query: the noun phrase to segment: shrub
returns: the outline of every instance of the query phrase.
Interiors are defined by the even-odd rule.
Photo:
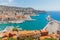
[[[13,28],[12,30],[14,31],[18,31],[18,28]]]
[[[57,40],[57,38],[46,38],[43,40]]]
[[[17,40],[17,39],[10,37],[6,40]]]
[[[2,40],[2,38],[0,38],[0,40]]]
[[[43,40],[53,40],[50,38],[46,38]]]

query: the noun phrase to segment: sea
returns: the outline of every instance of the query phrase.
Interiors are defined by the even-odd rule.
[[[34,20],[25,20],[25,22],[21,23],[0,23],[0,30],[3,30],[7,27],[11,26],[19,28],[23,30],[41,30],[50,22],[46,19],[48,16],[49,14],[51,17],[52,18],[55,20],[60,21],[60,12],[58,11],[47,11],[45,12],[40,13],[40,12],[35,16],[29,16],[33,19],[36,19]]]

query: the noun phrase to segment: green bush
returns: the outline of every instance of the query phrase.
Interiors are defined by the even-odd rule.
[[[57,38],[52,38],[52,40],[57,40]]]
[[[6,40],[18,40],[11,37]]]
[[[53,40],[50,38],[46,38],[43,40]]]
[[[43,40],[57,40],[57,38],[46,38]]]
[[[14,31],[18,31],[18,28],[13,28],[12,30]]]
[[[0,38],[0,40],[2,40],[2,38]]]
[[[24,40],[33,40],[33,38],[27,38]]]

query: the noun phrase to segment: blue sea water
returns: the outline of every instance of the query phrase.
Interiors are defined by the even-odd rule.
[[[31,16],[32,19],[37,19],[35,20],[26,20],[26,21],[22,23],[17,23],[19,24],[15,23],[5,23],[7,24],[4,23],[0,24],[0,30],[2,30],[9,26],[14,26],[15,27],[22,28],[22,30],[40,30],[44,28],[48,23],[47,19],[45,18],[49,15],[51,15],[52,18],[56,20],[60,21],[60,12],[46,12],[44,13],[45,12],[37,14],[40,16]]]
[[[51,11],[47,12],[52,18],[58,21],[60,21],[60,11]]]

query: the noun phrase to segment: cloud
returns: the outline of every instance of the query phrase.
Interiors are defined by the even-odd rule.
[[[9,3],[13,2],[13,0],[8,0]]]
[[[12,5],[12,4],[14,0],[0,0],[0,5]]]

